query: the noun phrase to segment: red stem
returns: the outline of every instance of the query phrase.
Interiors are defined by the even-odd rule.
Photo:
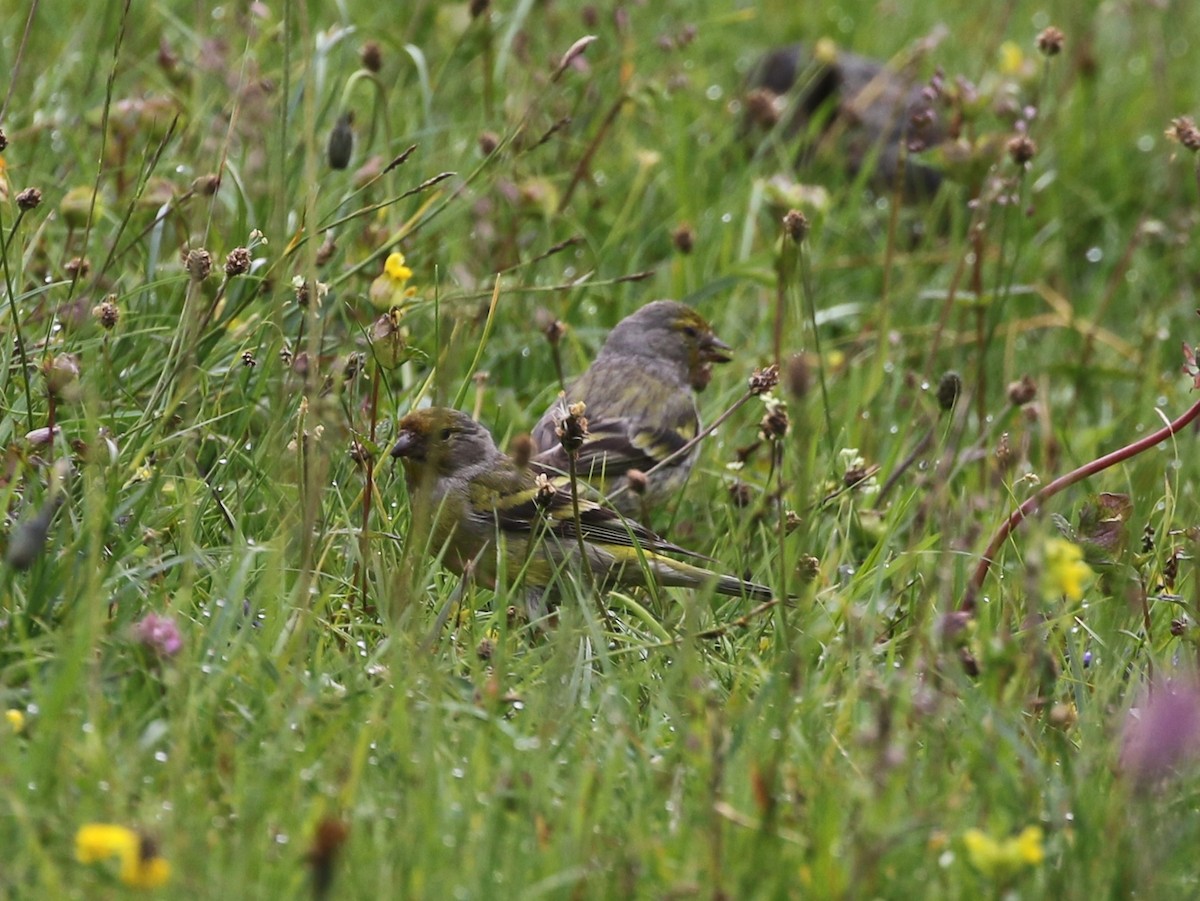
[[[960,612],[970,614],[974,612],[977,597],[993,561],[1002,546],[1015,529],[1046,500],[1068,487],[1088,477],[1126,460],[1158,444],[1182,430],[1200,415],[1200,401],[1197,401],[1181,416],[1157,431],[1111,453],[1090,462],[1052,481],[1018,507],[1002,524],[993,537],[972,576],[959,607]]]

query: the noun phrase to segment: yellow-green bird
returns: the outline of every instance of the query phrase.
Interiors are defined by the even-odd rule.
[[[565,473],[570,463],[555,431],[571,404],[583,401],[589,430],[576,460],[577,475],[606,494],[623,486],[631,470],[646,472],[684,446],[701,431],[694,392],[708,386],[712,364],[729,362],[730,347],[718,338],[706,320],[691,308],[674,300],[656,300],[616,324],[593,363],[544,414],[531,432],[539,450],[534,462]],[[698,445],[649,476],[640,495],[628,490],[612,498],[613,505],[624,514],[635,514],[644,509],[655,509],[675,496],[687,478],[698,453]]]
[[[711,589],[720,594],[766,601],[774,595],[768,587],[671,558],[668,554],[704,558],[666,541],[641,525],[594,501],[578,497],[578,530],[570,480],[550,476],[532,466],[522,466],[497,448],[489,431],[464,413],[444,408],[426,408],[399,419],[392,455],[403,463],[415,522],[424,516],[431,525],[431,553],[444,553],[444,565],[460,575],[471,564],[473,575],[485,584],[495,585],[501,559],[511,579],[523,570],[525,586],[536,589],[551,588],[564,571],[579,575],[581,558],[601,587],[647,587],[651,585]]]

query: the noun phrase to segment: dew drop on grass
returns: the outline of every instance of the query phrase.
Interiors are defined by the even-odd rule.
[[[280,845],[287,845],[290,840],[289,836],[285,833],[277,833],[274,838],[275,842]]]
[[[95,727],[93,723],[85,721],[81,727],[82,731],[86,734],[91,734],[95,732]]]
[[[1103,259],[1103,252],[1100,247],[1093,246],[1087,250],[1085,257],[1089,263],[1097,263]]]
[[[721,222],[727,224],[731,223],[733,218],[731,213],[727,212],[722,214],[720,218]]]
[[[108,792],[110,789],[110,783],[105,780],[98,781],[97,788],[102,792]]]
[[[1136,145],[1139,151],[1146,153],[1150,152],[1154,149],[1155,143],[1154,137],[1149,134],[1145,134],[1138,138]]]
[[[706,89],[705,96],[711,101],[717,101],[721,99],[723,95],[723,90],[721,86],[717,84],[713,84]]]
[[[155,752],[154,757],[155,761],[161,763],[166,763],[168,759],[168,754],[164,751],[159,751]]]

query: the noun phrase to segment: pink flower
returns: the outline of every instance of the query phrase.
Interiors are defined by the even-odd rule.
[[[162,658],[173,657],[182,647],[182,639],[178,628],[173,618],[169,616],[163,616],[150,612],[134,626],[133,633],[136,640]]]
[[[1129,713],[1124,731],[1120,760],[1121,768],[1137,785],[1148,786],[1173,773],[1196,757],[1200,751],[1200,688],[1190,677],[1178,681],[1162,682],[1151,687],[1140,704]]]

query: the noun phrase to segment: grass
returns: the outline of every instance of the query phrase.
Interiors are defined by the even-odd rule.
[[[1157,429],[1193,404],[1180,344],[1195,344],[1197,184],[1192,154],[1162,136],[1172,118],[1194,111],[1194,5],[1059,4],[1052,22],[1036,3],[898,6],[857,0],[803,12],[786,2],[616,4],[581,13],[568,4],[506,2],[472,20],[467,4],[222,6],[42,3],[0,43],[6,197],[0,204],[4,391],[0,415],[8,560],[0,571],[0,804],[1,886],[8,897],[123,897],[117,865],[76,862],[75,832],[86,823],[121,823],[149,838],[172,871],[162,897],[1009,897],[1182,896],[1195,889],[1198,584],[1192,561],[1200,504],[1190,430],[1054,496],[1004,544],[969,617],[954,617],[990,535],[1040,485]],[[386,457],[393,420],[427,399],[473,411],[505,446],[534,423],[559,389],[547,322],[567,324],[557,351],[567,375],[582,371],[611,326],[650,298],[691,301],[738,352],[700,399],[706,422],[735,404],[753,370],[780,359],[790,432],[728,467],[757,438],[762,402],[742,405],[713,436],[677,505],[648,515],[655,529],[799,600],[752,614],[747,604],[683,591],[609,598],[610,624],[587,594],[568,599],[556,630],[541,634],[507,613],[517,593],[456,584],[413,535],[403,482]],[[1013,127],[985,108],[965,134],[1001,137],[981,202],[959,181],[930,204],[894,207],[827,159],[797,175],[787,142],[745,145],[736,106],[747,71],[766,47],[823,37],[881,59],[904,53],[945,25],[918,67],[991,90],[1012,83],[1038,151],[1024,170],[1003,153]],[[395,249],[413,270],[397,338],[380,338],[370,287]],[[350,168],[330,169],[325,144],[339,115],[355,112]],[[167,616],[180,635],[174,654],[145,636],[147,614]],[[1034,38],[1052,23],[1067,34],[1064,54],[1044,60]],[[811,227],[800,245],[783,235],[783,213],[799,205]],[[245,246],[255,262],[247,274],[225,276],[226,255]],[[934,396],[947,371],[962,378],[953,412]],[[1024,54],[1025,76],[1001,73],[1004,41]],[[828,203],[794,199],[791,181],[825,185]],[[1077,545],[1097,577],[1075,593]],[[586,33],[598,38],[564,69],[559,60]],[[380,72],[360,68],[363,43],[378,45]],[[1014,405],[1010,386],[1025,375],[1034,396]],[[39,187],[42,205],[19,210],[17,193]],[[120,315],[108,330],[95,309],[108,298]]]

